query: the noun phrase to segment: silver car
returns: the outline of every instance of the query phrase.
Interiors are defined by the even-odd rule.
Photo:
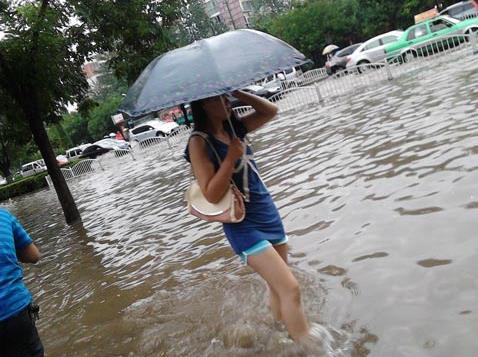
[[[385,60],[387,56],[385,52],[385,47],[390,44],[397,41],[402,35],[404,31],[392,31],[387,33],[379,35],[363,43],[349,56],[346,67],[348,68],[354,66],[381,62]]]

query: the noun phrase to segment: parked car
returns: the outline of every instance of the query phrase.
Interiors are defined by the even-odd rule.
[[[354,66],[380,62],[385,60],[387,56],[385,52],[385,47],[390,44],[395,42],[403,35],[403,31],[390,31],[392,32],[385,33],[372,38],[358,46],[348,57],[346,67],[350,67]]]
[[[99,146],[106,149],[117,150],[128,150],[130,147],[128,143],[126,141],[113,139],[107,138],[109,139],[103,139],[93,143],[93,145]],[[90,148],[89,147],[85,149],[84,148],[83,153],[86,149]]]
[[[406,62],[415,57],[425,55],[429,52],[424,50],[434,43],[441,43],[445,41],[444,36],[458,35],[463,34],[469,34],[478,30],[478,18],[461,21],[455,19],[448,16],[439,16],[432,19],[426,20],[407,29],[400,38],[399,40],[387,46],[385,49],[388,58],[400,56],[401,59]],[[438,46],[434,46],[434,48],[445,47],[449,47],[457,42],[464,42],[464,38],[458,37],[454,40],[449,41],[446,45]]]
[[[82,153],[83,149],[79,147],[75,147],[71,148],[66,151],[66,155],[65,155],[68,160],[71,160],[80,157],[81,153]]]
[[[167,122],[159,120],[152,120],[141,124],[129,130],[130,140],[139,141],[154,137],[165,137],[170,135],[174,133],[179,129],[179,125],[175,122]]]
[[[273,94],[268,90],[262,86],[253,84],[242,89],[241,90],[245,92],[253,94],[264,98],[268,98],[272,96]],[[230,103],[232,108],[234,108],[247,105],[236,98],[232,96],[228,96],[228,99]]]
[[[341,70],[345,70],[349,58],[354,52],[362,44],[360,43],[354,44],[336,52],[330,59],[330,60],[326,62],[325,67],[328,75],[332,75]]]
[[[46,166],[43,160],[38,160],[22,165],[20,172],[23,177],[27,177],[35,175],[39,173],[47,171],[47,170]]]
[[[285,76],[282,74],[283,75],[276,74],[272,74],[263,79],[263,80],[256,82],[255,86],[256,85],[263,87],[264,89],[268,91],[268,97],[270,97],[278,93],[282,90],[282,81],[285,80]]]
[[[80,156],[82,158],[86,158],[95,159],[99,156],[104,154],[114,149],[110,147],[104,147],[96,144],[92,144],[84,150]]]
[[[462,1],[448,7],[441,11],[439,15],[447,15],[451,17],[459,20],[463,20],[468,19],[474,17],[478,17],[478,0],[469,0],[467,1]]]

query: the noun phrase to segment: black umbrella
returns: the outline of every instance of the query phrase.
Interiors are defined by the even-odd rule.
[[[129,90],[126,97],[118,110],[134,117],[196,100],[223,94],[242,88],[261,78],[307,62],[304,55],[286,43],[270,35],[257,31],[244,29],[229,32],[213,37],[195,42],[190,45],[168,52],[156,58],[149,64]]]

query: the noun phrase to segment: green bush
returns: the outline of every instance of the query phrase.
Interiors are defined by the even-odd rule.
[[[34,176],[27,177],[9,184],[0,187],[0,201],[35,191],[43,188],[48,186],[45,177],[48,174],[46,173],[40,173]]]

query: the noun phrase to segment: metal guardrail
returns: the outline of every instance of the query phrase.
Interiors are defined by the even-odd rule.
[[[86,175],[95,172],[99,169],[104,170],[104,169],[100,162],[96,159],[84,159],[76,164],[76,165],[70,168],[61,168],[60,170],[64,177],[67,182],[78,177]],[[51,188],[53,187],[53,183],[50,176],[48,174],[45,178],[47,182],[49,187]]]
[[[132,159],[135,160],[135,158],[132,150],[122,149],[115,149],[113,152],[114,156],[117,158],[125,157],[126,156],[131,155]]]
[[[318,103],[322,101],[322,96],[319,88],[316,84],[315,86],[307,86],[294,88],[290,88],[281,92],[276,94],[269,98],[270,101],[277,104],[280,112],[296,109],[296,108],[309,105],[309,104]]]
[[[140,141],[138,142],[138,146],[133,150],[137,150],[142,153],[147,152],[151,152],[162,153],[168,151],[170,147],[166,137],[152,137]]]
[[[189,137],[191,130],[191,128],[187,126],[180,126],[176,131],[167,137],[167,139],[170,148],[174,148],[175,146],[180,145]]]
[[[169,136],[165,137],[155,137],[149,138],[139,141],[136,150],[142,153],[147,153],[164,154],[169,152],[174,153],[181,150],[180,146],[185,145],[191,131],[191,128],[186,126],[182,126]]]
[[[471,14],[463,15],[458,18],[458,20],[462,21],[471,19],[476,18],[478,17],[478,12]]]
[[[241,106],[233,108],[233,111],[239,119],[253,112],[254,111],[251,106]]]
[[[295,83],[300,86],[306,86],[328,78],[328,76],[327,72],[325,68],[318,68],[306,72],[296,78],[292,80]]]
[[[73,173],[73,177],[77,177],[80,176],[94,172],[97,168],[98,166],[102,171],[104,167],[102,167],[100,162],[96,159],[86,159],[81,161],[71,168],[71,172]]]

